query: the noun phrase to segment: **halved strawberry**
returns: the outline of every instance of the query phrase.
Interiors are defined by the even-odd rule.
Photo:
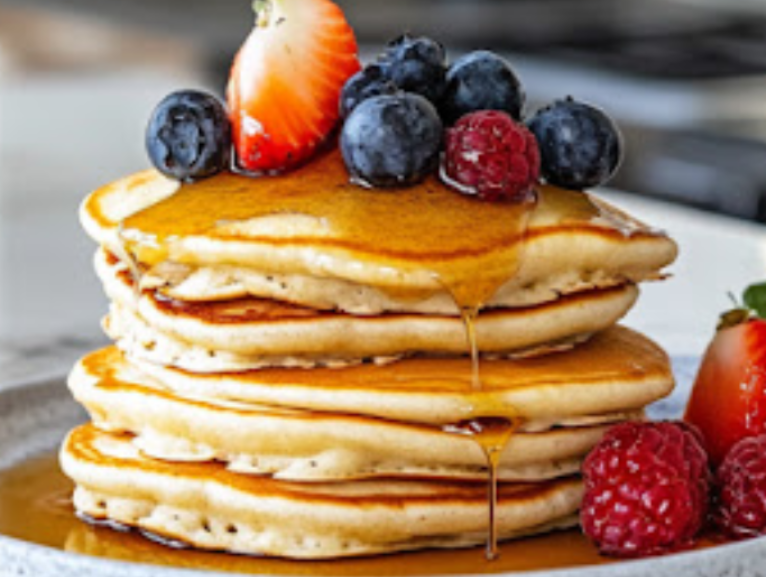
[[[718,329],[703,358],[686,411],[685,420],[697,426],[703,434],[712,463],[718,465],[733,445],[743,438],[766,432],[766,323],[763,296],[766,292],[766,285],[755,285],[745,292],[745,303],[749,308],[739,308],[722,315]]]
[[[257,19],[256,26],[236,56],[227,89],[234,144],[240,166],[248,171],[267,172],[283,170],[303,161],[312,154],[334,128],[339,117],[339,100],[341,89],[348,78],[360,69],[357,45],[353,32],[340,8],[329,0],[256,0]]]

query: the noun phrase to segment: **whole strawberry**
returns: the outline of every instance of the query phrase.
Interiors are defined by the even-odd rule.
[[[714,517],[719,527],[729,536],[735,538],[747,538],[766,534],[766,435],[742,439],[736,444],[726,456],[717,473],[717,504]]]
[[[766,284],[750,286],[743,295],[743,305],[722,315],[715,335],[706,352],[697,375],[684,419],[697,426],[703,435],[712,463],[718,465],[734,444],[746,437],[758,435],[766,432],[766,319]]]
[[[702,526],[707,513],[710,481],[707,456],[695,430],[682,423],[654,423],[630,422],[613,426],[588,456],[583,467],[586,491],[581,511],[582,530],[596,543],[602,554],[624,557],[638,557],[660,554],[690,546]]]
[[[490,110],[484,110],[465,115],[447,132],[443,174],[447,183],[453,185],[458,191],[490,201],[504,200],[511,201],[521,201],[529,199],[539,178],[540,158],[537,141],[527,128],[517,123],[505,112]]]

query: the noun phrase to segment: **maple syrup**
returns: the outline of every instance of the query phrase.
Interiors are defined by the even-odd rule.
[[[374,269],[381,287],[392,294],[418,297],[421,293],[406,286],[400,271],[429,270],[463,302],[479,301],[472,294],[490,294],[508,278],[509,262],[514,262],[534,202],[490,204],[464,197],[447,188],[434,177],[416,187],[392,191],[368,190],[351,184],[338,151],[321,156],[302,169],[278,176],[254,179],[228,173],[181,187],[170,197],[129,217],[119,224],[119,234],[132,261],[150,266],[168,259],[184,264],[198,264],[199,253],[183,248],[183,241],[191,237],[204,237],[224,244],[246,239],[262,246],[285,247],[312,247],[327,254],[326,258],[343,260],[348,252],[365,269]],[[299,258],[280,264],[274,253],[260,256],[256,252],[247,255],[245,264],[266,271],[298,273],[307,264]],[[93,219],[105,224],[96,207],[99,196],[98,191],[86,205]],[[236,264],[237,255],[229,257],[228,264]]]
[[[513,434],[517,430],[521,423],[520,419],[500,417],[479,417],[445,427],[445,432],[470,436],[481,448],[487,462],[488,474],[487,484],[488,504],[488,539],[486,549],[487,560],[495,560],[498,556],[498,536],[496,514],[498,499],[498,470],[503,451],[509,442]]]

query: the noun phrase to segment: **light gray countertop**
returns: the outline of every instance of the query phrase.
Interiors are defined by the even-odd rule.
[[[77,205],[90,190],[121,175],[146,167],[142,138],[146,118],[156,102],[173,88],[199,84],[193,77],[129,73],[19,82],[7,80],[0,72],[0,385],[32,376],[63,374],[79,355],[105,341],[98,324],[107,304],[90,265],[94,247],[78,226]],[[638,304],[624,322],[656,339],[674,356],[695,356],[701,354],[712,333],[718,313],[730,305],[727,292],[740,293],[745,284],[766,278],[766,227],[725,218],[613,191],[603,191],[603,196],[655,227],[667,230],[680,245],[681,255],[665,282],[646,284]]]

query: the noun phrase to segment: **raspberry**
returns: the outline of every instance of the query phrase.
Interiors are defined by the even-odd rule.
[[[533,186],[538,181],[540,170],[540,155],[536,139],[527,128],[517,123],[507,113],[491,110],[485,110],[467,114],[460,119],[455,126],[446,132],[446,151],[443,169],[445,180],[460,191],[490,201],[507,200],[524,201],[532,194]]]
[[[696,429],[682,423],[648,423],[628,422],[612,427],[584,462],[585,495],[581,511],[581,521],[584,532],[595,542],[603,554],[624,557],[638,557],[659,554],[690,546],[703,524],[707,513],[710,479],[707,456]]]
[[[717,523],[726,534],[734,538],[746,538],[766,534],[766,435],[744,438],[735,444],[725,457],[717,473],[717,506],[714,517]]]

